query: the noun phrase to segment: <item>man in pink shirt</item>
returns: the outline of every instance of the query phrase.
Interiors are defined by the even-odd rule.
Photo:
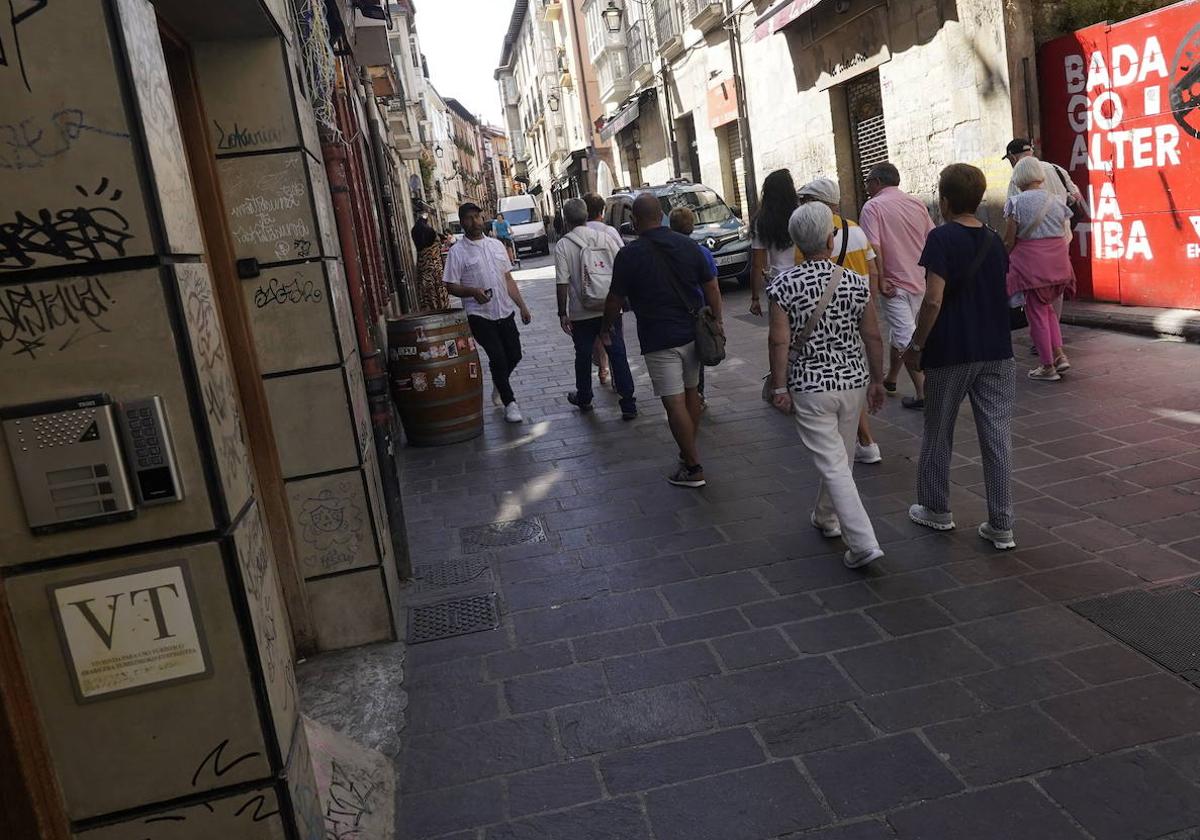
[[[928,234],[934,227],[930,215],[922,201],[899,190],[900,177],[897,169],[892,163],[882,162],[869,169],[865,182],[870,198],[862,210],[860,224],[876,254],[880,271],[878,292],[890,333],[890,367],[883,384],[890,393],[895,391],[904,352],[912,340],[918,314],[925,292],[925,273],[919,262]],[[914,364],[904,363],[915,388],[915,396],[902,399],[904,407],[919,410],[924,409],[924,377]]]

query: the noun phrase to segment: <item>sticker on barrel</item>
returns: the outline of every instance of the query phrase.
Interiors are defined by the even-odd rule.
[[[447,383],[447,378],[445,373],[440,373],[433,379],[433,387],[437,389],[442,389],[446,387]]]
[[[479,378],[479,366],[477,362],[470,362],[468,369],[470,379],[475,379]]]
[[[428,388],[428,382],[426,373],[422,372],[415,372],[412,377],[412,386],[415,391],[420,392],[425,392]]]

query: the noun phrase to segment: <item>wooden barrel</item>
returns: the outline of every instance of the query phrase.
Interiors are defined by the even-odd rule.
[[[483,371],[476,345],[471,335],[465,313],[460,310],[443,310],[388,320],[388,360],[390,384],[409,443],[416,445],[444,445],[468,440],[481,434],[483,429],[482,396]]]

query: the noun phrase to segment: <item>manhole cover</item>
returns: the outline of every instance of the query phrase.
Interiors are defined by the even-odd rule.
[[[1200,594],[1196,590],[1171,587],[1154,591],[1133,591],[1073,604],[1071,609],[1094,623],[1110,634],[1177,674],[1184,675],[1194,682],[1195,671],[1200,668]]]
[[[461,557],[434,564],[419,564],[414,567],[414,579],[417,590],[423,591],[461,585],[475,581],[483,577],[489,571],[487,561],[479,557]]]
[[[495,593],[425,605],[409,607],[408,634],[408,644],[414,644],[494,629],[499,625]]]
[[[522,544],[546,542],[547,538],[544,527],[537,518],[531,517],[477,526],[466,527],[460,530],[464,553],[478,552],[490,548],[498,548]]]

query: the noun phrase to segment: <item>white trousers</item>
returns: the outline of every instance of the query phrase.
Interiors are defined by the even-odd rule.
[[[801,440],[812,456],[814,465],[821,477],[814,514],[816,521],[822,525],[839,524],[846,544],[856,553],[878,548],[879,544],[858,492],[852,473],[858,422],[865,403],[866,387],[852,390],[834,391],[811,394],[792,393],[794,417]]]

